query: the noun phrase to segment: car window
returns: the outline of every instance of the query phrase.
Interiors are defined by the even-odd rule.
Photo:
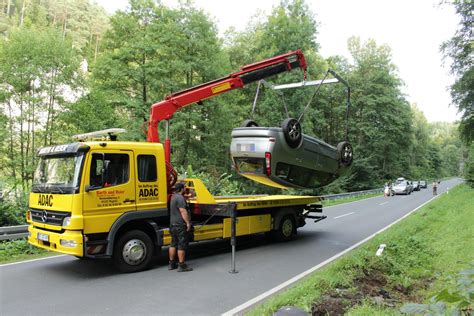
[[[263,158],[254,158],[241,157],[237,158],[234,158],[235,165],[238,173],[264,174],[265,166],[265,159]]]

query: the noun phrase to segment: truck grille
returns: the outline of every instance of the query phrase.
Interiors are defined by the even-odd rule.
[[[37,222],[42,223],[53,225],[62,226],[63,220],[67,217],[71,215],[71,213],[69,212],[62,212],[46,210],[30,209],[31,217],[33,221],[33,222]]]

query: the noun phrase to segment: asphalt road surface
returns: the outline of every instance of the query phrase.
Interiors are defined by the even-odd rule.
[[[190,248],[189,265],[194,268],[194,272],[182,273],[167,270],[166,247],[161,258],[155,259],[153,267],[147,271],[131,274],[120,274],[109,261],[81,260],[71,256],[61,256],[34,261],[0,266],[0,315],[195,315],[219,315],[232,309],[330,258],[383,228],[432,198],[432,191],[431,186],[407,196],[378,197],[351,203],[325,208],[324,213],[329,218],[318,223],[307,220],[307,225],[299,230],[297,238],[286,243],[270,243],[262,236],[239,239],[236,255],[237,274],[230,274],[231,262],[229,240],[195,243]],[[443,181],[438,188],[438,193],[442,193],[461,182],[460,178]]]

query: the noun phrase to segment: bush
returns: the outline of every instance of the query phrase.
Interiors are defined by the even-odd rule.
[[[19,239],[21,240],[5,241],[0,242],[0,263],[3,263],[13,261],[24,258],[31,258],[30,255],[42,255],[48,253],[46,250],[32,246],[28,243],[26,239]]]
[[[25,213],[28,207],[28,200],[26,194],[22,194],[19,198],[15,200],[11,200],[6,197],[0,204],[0,227],[5,226],[9,226],[26,224]]]

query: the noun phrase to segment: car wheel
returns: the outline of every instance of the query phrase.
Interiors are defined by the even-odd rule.
[[[341,165],[344,166],[349,166],[352,164],[353,158],[353,149],[350,143],[346,141],[345,141],[338,143],[337,148],[338,158]]]
[[[248,119],[242,122],[241,127],[258,127],[258,125],[255,121]]]
[[[113,256],[114,263],[121,272],[129,273],[143,270],[147,268],[151,260],[153,253],[153,243],[151,239],[147,234],[140,230],[133,230],[128,232],[127,232],[119,238],[118,242],[115,244]]]
[[[287,144],[292,148],[297,148],[301,143],[303,138],[302,135],[302,131],[301,124],[296,119],[292,118],[288,118],[283,121],[281,128],[282,127]]]
[[[278,230],[276,232],[276,239],[279,241],[285,241],[289,240],[295,235],[296,229],[295,221],[293,216],[291,215],[286,215],[281,219]]]

